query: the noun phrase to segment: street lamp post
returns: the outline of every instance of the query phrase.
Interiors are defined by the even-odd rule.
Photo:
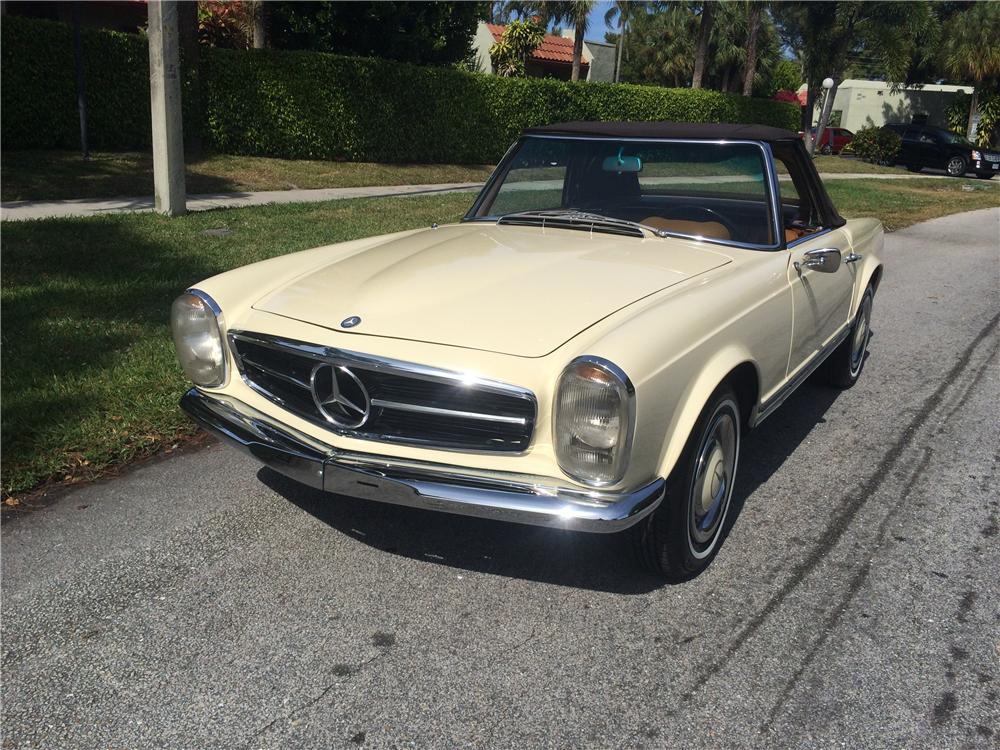
[[[834,96],[833,90],[834,82],[833,78],[828,77],[823,80],[822,85],[825,91],[823,107],[817,128],[816,137],[810,140],[810,154],[814,154],[817,141],[822,143],[822,136],[828,122]]]

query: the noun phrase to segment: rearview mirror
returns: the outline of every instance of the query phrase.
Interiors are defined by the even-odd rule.
[[[617,156],[610,156],[604,159],[602,166],[603,170],[607,172],[628,173],[639,173],[642,169],[642,162],[639,156],[627,156],[623,155],[623,149],[619,149]]]

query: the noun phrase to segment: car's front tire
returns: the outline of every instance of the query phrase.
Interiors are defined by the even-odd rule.
[[[712,395],[701,414],[678,462],[668,480],[664,499],[655,512],[631,529],[639,562],[651,572],[672,581],[682,581],[693,577],[706,568],[717,553],[731,503],[739,456],[742,421],[740,408],[736,395],[728,385],[723,385]]]
[[[946,165],[946,171],[951,176],[960,177],[965,174],[967,167],[967,162],[963,157],[955,155],[949,159]]]
[[[874,289],[869,285],[865,292],[857,313],[846,338],[830,356],[824,365],[828,382],[835,387],[846,389],[852,387],[858,380],[865,363],[868,343],[870,339],[870,326],[873,303]]]

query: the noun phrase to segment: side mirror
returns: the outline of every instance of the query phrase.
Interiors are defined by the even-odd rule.
[[[801,263],[797,261],[793,264],[796,270],[801,273],[803,268],[825,273],[832,273],[837,271],[840,267],[842,258],[840,250],[833,248],[808,250],[804,255],[804,259]]]

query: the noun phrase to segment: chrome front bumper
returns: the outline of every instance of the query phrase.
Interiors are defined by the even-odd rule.
[[[605,492],[557,485],[523,476],[471,470],[467,468],[398,459],[376,455],[341,452],[293,430],[249,406],[233,399],[217,398],[193,388],[181,398],[180,406],[203,427],[275,470],[310,487],[337,494],[464,515],[589,532],[614,533],[634,525],[657,507],[663,496],[665,481],[659,478],[631,492]]]

